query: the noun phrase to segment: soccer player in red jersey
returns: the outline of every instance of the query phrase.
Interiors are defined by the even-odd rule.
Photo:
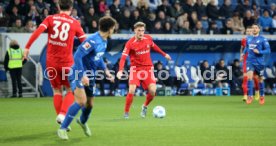
[[[54,93],[53,102],[57,116],[57,121],[59,124],[63,122],[65,116],[68,108],[74,101],[74,97],[72,92],[70,86],[68,79],[61,75],[69,72],[69,68],[73,65],[73,45],[75,35],[81,42],[85,40],[86,36],[79,22],[70,16],[73,6],[72,0],[60,0],[59,2],[60,14],[51,15],[44,19],[44,20],[39,26],[33,33],[29,39],[25,47],[24,54],[24,58],[28,57],[30,47],[34,41],[38,38],[40,34],[47,30],[48,36],[47,50],[46,59],[46,64],[48,71],[47,75],[50,79],[50,82]],[[66,95],[63,100],[62,92],[63,86],[67,89],[67,93]]]
[[[137,22],[134,27],[135,36],[129,39],[125,46],[124,50],[123,50],[119,65],[119,70],[117,74],[118,79],[122,79],[121,78],[123,74],[123,69],[127,56],[130,56],[131,68],[130,66],[129,85],[129,90],[127,96],[126,95],[125,112],[124,116],[127,120],[129,117],[129,113],[130,107],[132,103],[135,92],[137,86],[139,87],[141,82],[143,88],[148,91],[146,96],[146,100],[142,106],[142,110],[141,115],[144,118],[147,112],[147,107],[154,97],[156,93],[156,80],[154,74],[153,66],[150,55],[150,51],[153,50],[159,53],[163,56],[168,60],[172,60],[171,59],[170,55],[163,52],[152,40],[151,36],[144,34],[146,25],[142,22]]]
[[[241,59],[243,62],[243,81],[242,85],[244,96],[242,99],[244,101],[248,100],[247,99],[248,91],[248,85],[247,87],[248,82],[247,71],[246,62],[248,54],[249,53],[243,54],[243,50],[245,49],[246,45],[246,37],[244,37],[243,39],[242,37],[241,44],[241,50],[240,48]],[[254,76],[254,80],[255,92],[255,99],[258,100],[260,96],[259,93],[259,86],[258,77],[256,76]],[[248,36],[252,36],[253,31],[251,27],[250,26],[246,28],[246,35]]]

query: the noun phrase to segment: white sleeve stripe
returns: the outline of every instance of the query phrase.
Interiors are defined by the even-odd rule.
[[[40,25],[45,27],[47,30],[47,26],[44,24],[40,24]]]
[[[122,55],[128,56],[128,54],[122,53]]]
[[[85,35],[83,35],[78,38],[83,38],[87,36]]]

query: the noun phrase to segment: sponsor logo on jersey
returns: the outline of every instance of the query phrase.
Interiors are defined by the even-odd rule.
[[[254,49],[258,46],[256,44],[249,44],[249,49]]]
[[[58,41],[56,41],[49,39],[49,44],[50,44],[63,47],[67,47],[67,43],[63,43]]]
[[[143,50],[135,53],[137,54],[135,55],[140,55],[145,54],[150,52],[150,50]]]
[[[96,43],[96,42],[92,40],[89,41],[94,44]]]
[[[89,43],[89,42],[85,42],[82,46],[85,50],[87,50],[92,47],[91,46]]]
[[[99,52],[99,54],[98,52],[94,58],[95,61],[101,60],[100,59],[104,54],[104,52]]]

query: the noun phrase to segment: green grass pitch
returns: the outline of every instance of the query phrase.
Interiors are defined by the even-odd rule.
[[[93,112],[88,122],[92,131],[92,137],[86,137],[83,133],[81,128],[76,124],[75,119],[71,125],[72,130],[69,134],[69,141],[63,141],[58,138],[56,132],[58,126],[55,122],[56,117],[52,103],[52,98],[42,98],[38,99],[34,98],[12,99],[0,98],[0,145],[7,146],[11,145],[26,146],[34,146],[38,145],[45,146],[66,145],[71,146],[75,145],[80,146],[276,146],[276,96],[267,96],[265,105],[261,106],[255,101],[250,105],[241,102],[241,96],[220,97],[208,96],[200,96],[194,97],[188,96],[178,97],[156,97],[150,106],[147,117],[144,119],[140,118],[140,110],[145,97],[135,97],[134,101],[130,114],[130,119],[127,120],[123,119],[124,98],[120,97],[112,97],[96,98]],[[166,108],[167,116],[163,119],[157,119],[152,117],[152,108],[157,105],[161,105]]]

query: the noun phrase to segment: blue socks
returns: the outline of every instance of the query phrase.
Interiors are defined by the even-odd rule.
[[[83,107],[82,109],[82,113],[80,117],[80,120],[82,124],[85,124],[87,121],[89,117],[92,110],[92,107]]]
[[[264,89],[265,87],[264,82],[260,82],[259,84],[260,90],[260,96],[264,96],[265,94],[264,93]]]
[[[253,85],[253,80],[251,79],[252,80],[248,80],[248,96],[251,96],[252,98],[253,94],[253,89],[254,83]]]
[[[62,124],[60,129],[67,129],[67,128],[70,124],[74,118],[77,114],[78,112],[81,108],[81,107],[78,103],[74,102],[69,108],[65,118]]]

